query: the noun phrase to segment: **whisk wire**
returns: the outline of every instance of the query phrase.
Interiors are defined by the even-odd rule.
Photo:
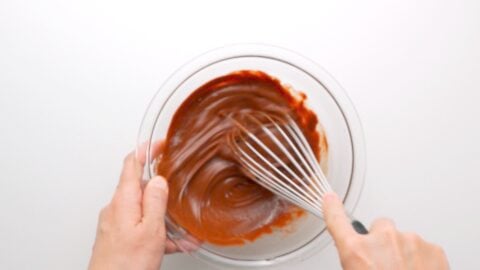
[[[320,202],[322,198],[318,197],[316,198],[312,197],[313,192],[311,190],[297,174],[293,172],[291,168],[286,164],[270,149],[259,139],[252,133],[247,131],[249,130],[240,123],[238,125],[247,132],[247,136],[250,138],[263,150],[272,158],[277,162],[294,178],[306,188],[304,189],[300,188],[291,178],[286,175],[275,166],[261,153],[251,144],[245,140],[244,143],[247,148],[251,151],[265,164],[272,170],[283,178],[284,181],[278,181],[271,182],[275,185],[282,185],[286,187],[293,188],[303,195],[309,199],[305,201],[311,201],[315,206],[315,202]],[[264,168],[260,165],[256,161],[243,151],[242,150],[242,155],[250,160],[251,164],[257,165],[256,167]],[[287,182],[290,185],[286,185]]]
[[[286,148],[275,138],[275,142],[282,150],[292,161],[296,167],[300,169],[305,179],[313,178],[317,181],[313,181],[315,185],[313,186],[320,195],[321,196],[329,190],[329,186],[325,187],[322,183],[321,179],[319,177],[322,175],[317,175],[313,172],[312,167],[316,167],[315,166],[310,158],[307,163],[304,156],[297,148],[284,131],[278,124],[274,123],[280,133],[287,142],[291,148],[299,158],[303,164],[308,164],[311,166],[305,166],[310,174],[307,175],[302,166],[298,164],[295,158],[293,158]],[[296,144],[304,149],[309,149],[304,146],[296,136],[294,139]]]
[[[310,145],[299,126],[288,114],[285,119],[259,112],[241,115],[252,122],[244,125],[232,117],[237,129],[228,137],[231,148],[244,168],[252,175],[257,183],[282,198],[305,209],[318,217],[323,218],[323,198],[326,193],[333,191]],[[365,234],[369,231],[359,221],[352,218],[352,226],[359,234]],[[247,127],[254,123],[252,131]],[[259,131],[264,132],[257,136]],[[262,121],[257,116],[261,117]]]
[[[302,132],[295,122],[289,116],[289,126],[285,127],[292,130],[291,134],[300,142],[299,145],[302,149],[302,153],[306,153],[308,155],[309,167],[316,171],[313,175],[318,179],[317,184],[322,186],[326,192],[331,192],[333,191],[327,180],[327,179],[316,160],[315,156],[309,144],[304,136],[298,135],[303,133]],[[296,150],[293,146],[292,148]]]
[[[289,159],[304,178],[304,180],[299,182],[306,188],[311,188],[304,183],[307,181],[313,177],[315,181],[308,181],[314,183],[313,187],[317,193],[312,192],[320,202],[324,194],[332,191],[332,190],[325,176],[319,167],[312,150],[305,138],[298,135],[302,133],[298,126],[291,117],[287,116],[288,121],[288,125],[280,119],[272,119],[272,117],[266,114],[261,114],[266,118],[274,125],[276,129],[282,136],[303,164],[307,164],[310,166],[305,166],[310,174],[307,174],[303,168],[286,148],[272,132],[255,117],[251,115],[247,115],[248,118],[257,123],[279,148]],[[296,146],[282,128],[277,122],[283,122],[283,125],[286,129],[290,129],[290,133],[295,141]],[[256,142],[261,141],[252,133],[248,131],[247,135]],[[292,175],[298,180],[298,176],[295,174]],[[302,153],[296,148],[301,147]],[[313,172],[312,168],[314,169],[316,173]],[[292,127],[296,129],[292,131]],[[284,168],[289,169],[289,166]]]
[[[307,204],[308,206],[306,210],[308,210],[314,213],[317,211],[323,211],[318,206],[318,204],[316,204],[295,190],[289,189],[289,186],[284,183],[278,183],[272,179],[276,179],[276,176],[266,169],[260,165],[254,159],[240,149],[242,153],[240,158],[243,163],[251,166],[249,168],[253,175],[257,178],[261,180],[258,183],[268,189],[276,191],[278,195],[297,204],[302,205]]]
[[[278,192],[277,194],[287,200],[297,204],[298,205],[303,205],[304,208],[308,211],[315,213],[319,211],[323,211],[316,205],[304,199],[302,199],[302,195],[297,193],[296,191],[290,191],[286,189],[283,187],[274,187],[274,185],[268,177],[263,176],[260,174],[256,174],[256,177],[260,178],[263,181],[267,182],[267,185],[263,184],[260,184],[263,186],[268,189],[273,189],[273,190]],[[304,203],[307,202],[307,204]]]
[[[302,172],[301,173],[305,179],[299,177],[297,174],[295,174],[291,168],[284,168],[290,173],[291,173],[294,178],[301,184],[303,188],[306,188],[306,191],[309,191],[310,195],[314,196],[317,201],[321,201],[321,197],[317,194],[319,193],[315,193],[309,189],[309,186],[304,182],[306,181],[304,180],[309,178],[309,177],[302,168],[290,154],[287,150],[276,137],[276,136],[263,126],[263,130],[267,133],[272,136],[271,139],[290,160],[298,171]],[[280,159],[275,159],[282,165],[287,165]],[[294,186],[295,182],[294,182],[289,179],[292,185]],[[303,189],[299,188],[299,189],[303,191]],[[277,157],[276,154],[275,157]]]
[[[251,115],[246,116],[258,126],[288,159],[293,166],[301,175],[294,172],[292,168],[288,165],[259,138],[245,126],[238,121],[234,120],[241,133],[237,134],[242,140],[243,145],[258,159],[268,167],[263,166],[245,151],[241,147],[236,139],[231,140],[235,147],[237,153],[241,158],[241,162],[245,164],[251,173],[259,180],[257,182],[266,188],[274,191],[286,199],[298,205],[301,205],[309,211],[320,217],[323,215],[322,202],[322,198],[325,193],[331,189],[323,174],[315,174],[317,164],[313,153],[305,139],[295,133],[300,131],[295,122],[291,119],[287,122],[281,121],[282,126],[278,125],[279,119],[272,119],[269,115],[263,115],[287,143],[297,157],[296,159],[274,133],[257,118]],[[269,160],[273,159],[285,172],[283,172]],[[267,157],[259,151],[257,147],[266,153]],[[325,179],[326,185],[321,180]],[[289,125],[293,126],[296,130],[291,128]],[[290,132],[290,136],[286,135]],[[304,166],[300,165],[300,161]],[[285,174],[288,173],[291,177]],[[307,173],[304,168],[309,172]]]

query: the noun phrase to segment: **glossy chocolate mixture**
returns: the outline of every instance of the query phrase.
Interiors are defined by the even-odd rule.
[[[298,123],[318,157],[321,150],[326,151],[326,138],[316,130],[318,121],[314,113],[304,106],[305,94],[296,94],[283,87],[279,81],[262,72],[245,70],[232,73],[212,80],[193,92],[177,110],[170,125],[162,158],[156,171],[168,179],[169,187],[168,213],[172,219],[199,240],[220,245],[239,245],[257,238],[266,233],[270,233],[273,229],[286,226],[293,220],[303,214],[302,210],[282,200],[257,184],[244,173],[228,143],[227,137],[235,127],[232,118],[242,121],[241,115],[247,112],[261,111],[268,114],[282,117],[288,114]]]

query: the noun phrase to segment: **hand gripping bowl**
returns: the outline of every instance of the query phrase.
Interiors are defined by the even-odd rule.
[[[190,61],[174,73],[163,85],[149,104],[139,131],[138,146],[150,142],[146,149],[147,161],[145,167],[145,178],[150,178],[156,174],[155,167],[157,161],[151,155],[151,145],[158,140],[165,138],[172,118],[180,104],[197,88],[212,79],[239,70],[259,70],[279,79],[282,83],[307,94],[307,106],[315,112],[326,135],[329,147],[327,164],[321,164],[326,167],[327,177],[332,187],[343,200],[347,211],[352,212],[361,193],[364,179],[365,163],[365,154],[362,128],[354,108],[349,99],[338,83],[324,70],[309,60],[295,53],[281,48],[263,45],[246,44],[223,47],[206,53]],[[170,216],[166,216],[167,235],[181,249],[187,251],[193,256],[221,268],[243,269],[262,268],[304,259],[325,247],[331,240],[322,220],[310,214],[306,214],[287,227],[263,236],[255,241],[239,246],[219,246],[207,243],[198,244],[192,236],[175,222]],[[197,247],[192,252],[192,245]]]

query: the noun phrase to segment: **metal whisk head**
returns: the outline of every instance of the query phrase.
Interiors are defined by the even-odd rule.
[[[300,128],[292,118],[288,116],[281,117],[273,116],[260,112],[241,114],[238,118],[232,118],[237,128],[230,134],[229,141],[234,152],[246,171],[254,178],[257,183],[279,196],[319,217],[323,217],[322,203],[324,194],[332,190],[323,172],[311,147]]]

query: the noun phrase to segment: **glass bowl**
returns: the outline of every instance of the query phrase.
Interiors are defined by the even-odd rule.
[[[151,156],[151,144],[166,137],[170,122],[179,105],[197,88],[212,79],[239,70],[261,70],[278,79],[284,84],[307,95],[307,106],[317,114],[328,141],[328,163],[323,165],[331,185],[343,200],[347,211],[352,212],[361,193],[364,179],[365,165],[365,155],[363,134],[360,122],[354,108],[346,94],[341,87],[325,70],[306,58],[288,50],[272,46],[252,44],[225,46],[206,53],[190,61],[170,76],[150,102],[140,128],[138,139],[139,146],[149,142],[146,150],[147,160],[145,167],[145,177],[151,178],[155,173],[156,160]],[[261,237],[255,241],[241,246],[218,246],[207,243],[199,243],[171,218],[166,216],[167,235],[181,249],[193,256],[223,269],[227,268],[238,269],[267,268],[275,265],[302,260],[324,248],[331,240],[322,220],[310,214],[306,214],[288,226]]]

